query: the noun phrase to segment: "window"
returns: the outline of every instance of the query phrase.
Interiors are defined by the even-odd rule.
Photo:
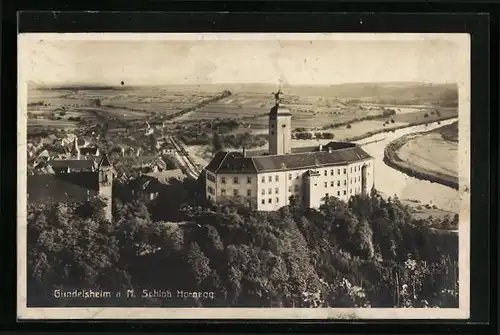
[[[239,184],[239,178],[238,177],[234,177],[233,182],[235,184]]]
[[[249,190],[248,188],[247,192],[247,196],[251,196],[251,192],[252,193],[250,188]]]
[[[326,182],[324,182],[324,187],[327,188],[328,187],[328,183]]]
[[[331,181],[330,186],[333,187],[334,187],[334,183],[335,182]]]
[[[234,189],[233,192],[234,196],[238,196],[239,194],[238,189]]]
[[[347,184],[347,180],[344,180],[344,186],[348,185]]]
[[[290,186],[289,185],[288,192],[292,192],[292,187]]]
[[[276,198],[276,203],[279,203],[279,198]]]
[[[351,165],[350,169],[350,173],[352,173],[353,172],[352,167]]]
[[[265,195],[265,189],[262,189],[262,190],[261,194],[264,195]]]
[[[275,177],[275,181],[278,182],[279,180],[279,175],[276,175]]]
[[[346,174],[347,173],[347,169],[345,167],[343,170],[343,174]]]
[[[324,176],[327,176],[328,175],[327,170],[324,170]]]
[[[340,191],[337,191],[337,196],[340,196]]]
[[[337,169],[337,174],[340,175],[340,169]]]
[[[330,174],[331,174],[332,177],[334,174],[334,170],[332,169]]]
[[[276,188],[275,191],[276,194],[279,194],[279,188]]]
[[[221,195],[224,196],[226,195],[226,190],[225,189],[221,189]]]
[[[265,199],[262,199],[261,202],[263,204],[265,204]]]
[[[352,178],[350,178],[350,184],[352,184]]]
[[[299,185],[295,185],[294,188],[295,192],[298,192],[299,190]]]
[[[271,181],[272,183],[272,176],[270,176],[268,178],[270,183]]]
[[[350,194],[352,194],[352,189],[350,189]]]
[[[264,183],[265,183],[265,179],[264,175],[261,179],[261,182]]]
[[[282,128],[286,128],[286,125],[282,125]]]
[[[251,182],[251,177],[247,177],[247,183],[250,184]]]
[[[275,125],[273,124],[271,124],[271,128],[274,128]]]
[[[270,187],[268,190],[268,194],[272,194],[272,190]]]
[[[337,181],[337,185],[339,188],[340,184],[340,181]]]
[[[271,131],[271,135],[274,135],[274,131]]]
[[[346,190],[345,191],[344,189],[343,194],[346,195]]]
[[[270,203],[272,203],[272,199],[270,197],[268,200],[268,203],[272,204]]]
[[[225,177],[221,177],[221,182],[222,184],[226,184],[226,178]]]
[[[355,184],[357,181],[357,177],[355,177],[354,180]]]
[[[288,175],[288,179],[291,180],[292,179],[292,175],[290,172]]]
[[[325,196],[327,198],[329,198],[329,193],[326,193]]]

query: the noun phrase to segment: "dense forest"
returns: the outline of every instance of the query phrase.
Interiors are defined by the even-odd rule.
[[[30,206],[28,220],[28,306],[171,306],[214,307],[219,306],[254,307],[458,307],[458,239],[456,234],[425,228],[423,223],[412,218],[407,207],[395,199],[381,199],[374,189],[369,196],[354,196],[348,204],[332,197],[317,210],[302,208],[294,203],[276,212],[255,212],[237,205],[214,207],[192,198],[191,185],[177,185],[188,191],[170,196],[166,194],[149,203],[128,197],[115,201],[113,224],[104,220],[101,203],[98,199],[79,205]],[[54,289],[91,289],[118,292],[152,290],[170,290],[174,296],[168,298],[135,297],[106,299],[53,299]],[[197,292],[212,292],[211,297],[177,297],[176,291]],[[166,222],[173,219],[182,220],[184,224]]]

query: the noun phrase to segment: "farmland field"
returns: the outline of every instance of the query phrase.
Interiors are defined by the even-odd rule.
[[[28,99],[29,125],[39,125],[59,127],[64,126],[65,121],[75,123],[67,118],[80,118],[90,122],[97,122],[97,118],[114,118],[124,120],[133,120],[150,117],[154,112],[164,115],[170,115],[178,112],[186,108],[190,108],[201,102],[214,96],[214,93],[208,93],[185,90],[174,92],[164,88],[149,88],[111,89],[39,89],[28,89]]]

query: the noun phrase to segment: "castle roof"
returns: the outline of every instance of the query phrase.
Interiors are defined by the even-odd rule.
[[[28,198],[30,202],[48,204],[63,202],[66,203],[80,203],[85,201],[90,197],[98,195],[98,179],[95,173],[84,172],[61,175],[50,175],[46,174],[40,175],[29,175],[27,181],[27,188]]]
[[[222,151],[218,153],[207,166],[206,170],[216,173],[260,173],[276,171],[291,170],[343,165],[372,158],[372,157],[356,144],[343,142],[332,142],[322,147],[309,148],[304,152],[299,152],[283,155],[254,156],[246,157],[241,153],[237,152],[226,152]]]

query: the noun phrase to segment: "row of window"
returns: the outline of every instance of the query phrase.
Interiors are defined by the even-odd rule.
[[[266,177],[264,176],[261,177],[261,182],[264,183],[266,182]],[[273,176],[268,176],[268,182],[273,182]],[[275,179],[274,177],[275,182],[278,182],[279,180],[279,175],[275,175]]]
[[[237,176],[233,177],[233,183],[235,184],[239,184],[239,178],[240,177]],[[356,172],[361,171],[361,167],[357,166],[354,166],[354,172]],[[222,184],[226,184],[226,177],[221,177],[221,182]],[[273,182],[273,176],[268,176],[267,178],[268,182]],[[247,182],[248,184],[252,183],[252,177],[247,177]],[[279,175],[275,175],[274,177],[274,181],[277,182],[279,181]],[[263,176],[261,178],[261,182],[264,183],[266,182],[266,178],[267,177]],[[330,175],[333,176],[334,174],[334,169],[330,169]],[[288,173],[288,179],[291,180],[292,178],[292,173]],[[215,179],[211,176],[209,175],[208,179],[215,182]],[[347,174],[347,168],[343,168],[343,174]],[[337,175],[341,175],[341,169],[337,169]],[[324,176],[328,176],[328,170],[324,170]],[[350,167],[350,171],[352,174],[353,170],[353,167]],[[296,177],[298,180],[299,176],[297,173]]]
[[[361,181],[361,178],[359,178],[355,177],[354,180],[355,183]],[[334,181],[331,181],[330,183],[330,187],[334,187]],[[328,182],[324,182],[324,187],[327,188],[328,186]],[[347,180],[344,180],[344,181],[343,185],[346,186],[347,184]],[[350,179],[350,184],[354,183],[353,182],[353,180],[351,177]],[[337,181],[337,186],[340,186],[340,181]]]
[[[212,175],[208,173],[207,174],[207,179],[212,182],[216,182],[216,178]]]
[[[235,184],[239,184],[239,177],[235,176],[237,177],[233,177],[233,183]],[[221,177],[221,182],[222,184],[226,184],[226,177]],[[247,177],[247,184],[251,184],[252,183],[252,179],[251,177]]]
[[[272,198],[269,198],[268,201],[269,204],[272,204]],[[265,199],[262,199],[261,202],[261,204],[265,204],[266,203]],[[280,201],[280,199],[278,198],[276,198],[276,203],[279,203]]]
[[[239,196],[240,194],[239,195],[239,191],[238,189],[234,189],[233,192],[233,196]],[[226,191],[225,189],[221,189],[221,195],[224,196],[226,195]],[[248,189],[247,192],[247,196],[251,196],[252,194],[252,193],[251,189]]]
[[[268,192],[269,195],[272,194],[272,188],[270,188],[269,187]],[[279,188],[275,188],[275,194],[279,194]],[[266,190],[264,189],[263,188],[261,194],[264,195],[266,195]]]
[[[359,187],[355,189],[355,192],[359,193],[361,191],[361,187],[360,189]],[[345,189],[343,192],[343,195],[347,195],[347,191]],[[341,194],[341,192],[339,191],[337,191],[337,196],[340,196]],[[353,192],[353,189],[350,189],[350,193],[352,196]],[[329,193],[326,193],[325,196],[328,197],[330,196]]]

